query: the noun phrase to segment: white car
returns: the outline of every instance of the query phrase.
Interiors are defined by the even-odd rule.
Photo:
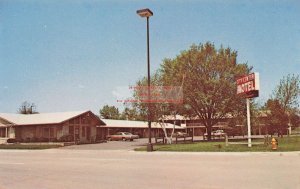
[[[128,140],[133,141],[133,139],[138,139],[139,137],[138,135],[134,135],[128,132],[119,132],[117,133],[112,135],[108,135],[107,138],[107,140],[121,140],[125,141]]]
[[[186,137],[189,135],[187,133],[183,132],[177,132],[173,135],[176,137]]]
[[[218,137],[219,138],[227,136],[226,135],[226,133],[222,130],[215,130],[217,131],[213,131],[212,130],[211,135],[213,138]],[[208,134],[206,133],[205,133],[204,136],[206,139]]]

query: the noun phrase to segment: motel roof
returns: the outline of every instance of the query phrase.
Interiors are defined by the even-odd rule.
[[[28,114],[20,114],[4,113],[0,113],[0,118],[15,125],[29,125],[48,124],[58,124],[68,120],[89,112],[92,113],[91,111],[76,111],[72,112],[64,112],[48,113]]]
[[[7,127],[7,125],[0,122],[0,128],[3,127]]]
[[[105,119],[101,119],[106,125],[101,126],[101,127],[114,128],[148,128],[148,122],[144,121],[140,121],[124,120],[119,120]],[[152,121],[151,128],[161,128],[161,125],[157,122],[153,122]],[[167,123],[165,123],[166,128],[171,129],[173,128],[173,124]],[[175,125],[175,129],[185,129],[186,127]]]

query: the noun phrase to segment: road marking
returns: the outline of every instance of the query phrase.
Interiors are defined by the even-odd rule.
[[[22,165],[25,163],[17,162],[0,162],[0,164],[11,165]]]
[[[102,161],[128,161],[128,159],[114,158],[104,158],[106,159],[102,158],[86,158],[86,160]],[[80,160],[80,158],[73,157],[75,158],[62,158],[60,159],[69,160]]]

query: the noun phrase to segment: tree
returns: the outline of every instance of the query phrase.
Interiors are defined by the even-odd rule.
[[[274,134],[276,132],[282,137],[284,131],[287,129],[289,121],[288,116],[289,115],[285,112],[284,108],[278,99],[269,99],[266,103],[265,108],[267,111],[267,121],[268,131],[272,133],[270,134]]]
[[[300,125],[300,113],[298,109],[293,109],[291,116],[290,114],[290,118],[289,120],[291,125],[295,127],[299,127]]]
[[[18,113],[21,114],[37,114],[38,112],[36,110],[36,105],[33,103],[31,103],[26,101],[24,102],[23,102],[18,110]]]
[[[237,57],[237,52],[227,48],[220,47],[220,49],[216,49],[214,45],[208,42],[205,45],[192,45],[189,50],[183,51],[174,59],[165,59],[161,66],[160,73],[164,81],[168,81],[172,85],[176,85],[182,81],[182,78],[185,78],[183,89],[183,101],[185,109],[181,111],[191,117],[199,117],[207,129],[208,135],[208,140],[211,140],[211,136],[212,126],[216,124],[221,119],[229,115],[234,115],[241,111],[245,104],[244,100],[240,97],[236,95],[236,79],[247,74],[251,71],[247,64],[238,64],[236,59]]]
[[[141,116],[136,108],[132,107],[128,107],[130,106],[126,107],[125,108],[121,115],[120,119],[125,120],[137,120],[141,121],[143,120],[142,116]]]
[[[114,107],[116,106],[111,106],[105,105],[101,110],[100,108],[100,113],[101,117],[103,117],[105,119],[119,119],[120,117],[120,116],[118,108]]]
[[[237,112],[233,118],[229,119],[227,123],[229,127],[225,129],[228,136],[233,135],[233,136],[238,135],[243,135],[243,136],[247,134],[247,109],[246,104],[244,104],[244,108],[239,110],[241,112]],[[256,133],[261,134],[261,121],[260,117],[262,116],[262,108],[260,104],[255,101],[255,99],[250,99],[250,108],[251,128],[251,132],[255,134]]]
[[[292,75],[289,74],[281,79],[279,84],[274,91],[274,99],[277,99],[281,105],[285,112],[286,111],[291,110],[291,109],[299,106],[298,101],[297,101],[300,95],[300,82],[299,75],[295,76],[294,74]]]
[[[278,134],[282,134],[289,125],[296,124],[297,126],[297,116],[298,118],[297,111],[298,113],[297,107],[299,107],[298,100],[300,93],[300,80],[299,75],[289,75],[281,79],[278,85],[273,92],[273,96],[266,102],[265,108],[269,111],[268,116],[268,121],[269,127],[274,129],[278,131]]]
[[[140,118],[144,120],[148,120],[148,110],[150,107],[150,120],[158,123],[161,127],[163,131],[168,143],[171,144],[175,128],[175,122],[174,120],[172,132],[168,135],[166,127],[167,124],[165,119],[167,115],[172,115],[176,116],[178,112],[180,105],[168,102],[171,99],[166,99],[155,96],[156,90],[163,89],[162,87],[168,84],[161,76],[159,72],[157,72],[151,76],[151,82],[150,80],[151,85],[150,89],[151,93],[151,100],[156,102],[151,102],[148,108],[148,102],[142,100],[147,100],[147,78],[144,77],[136,82],[136,86],[137,90],[135,90],[133,95],[135,102],[131,105],[139,112]],[[168,91],[166,90],[160,90],[160,94]],[[176,95],[175,93],[172,97],[175,99]],[[160,102],[157,100],[163,100]]]

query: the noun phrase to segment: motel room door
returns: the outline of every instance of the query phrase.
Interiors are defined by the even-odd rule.
[[[75,128],[75,142],[79,142],[80,140],[80,129],[77,125]]]
[[[87,136],[86,136],[88,141],[90,141],[91,133],[91,129],[89,125],[87,128]]]

